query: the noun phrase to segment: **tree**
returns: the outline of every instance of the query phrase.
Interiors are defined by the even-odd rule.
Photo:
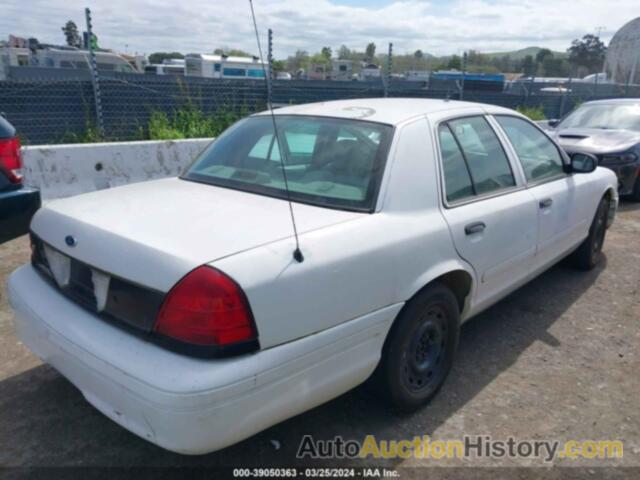
[[[544,58],[542,65],[543,74],[546,76],[557,77],[565,77],[569,75],[569,66],[568,62],[564,59],[560,58],[556,58],[552,56],[548,56]]]
[[[538,51],[535,58],[535,62],[538,64],[542,64],[544,61],[546,57],[553,57],[553,54],[551,50],[544,48]]]
[[[332,49],[329,47],[322,47],[321,51],[321,55],[327,59],[330,60],[332,56]]]
[[[462,66],[462,64],[461,57],[457,55],[453,55],[449,60],[447,64],[447,68],[450,69],[461,70]]]
[[[420,58],[421,60],[424,56],[423,52],[419,49],[414,52],[414,57],[419,60]]]
[[[338,58],[341,59],[349,59],[350,55],[352,54],[350,49],[345,45],[341,45],[338,51]]]
[[[330,58],[329,58],[323,53],[317,53],[307,59],[307,68],[312,64],[319,65],[324,65],[327,72],[329,71],[331,64]]]
[[[304,50],[297,50],[293,56],[289,56],[287,60],[287,70],[294,73],[301,68],[307,68],[308,64],[309,56],[308,52]]]
[[[242,57],[251,57],[254,55],[240,49],[226,48],[217,48],[214,50],[214,54],[217,55],[235,56]]]
[[[184,55],[178,52],[156,52],[149,55],[148,59],[150,64],[160,64],[166,59],[183,59]]]
[[[531,55],[526,55],[523,59],[521,65],[521,69],[522,73],[526,76],[530,76],[535,74],[536,65],[535,64],[534,57]]]
[[[584,36],[581,40],[575,39],[567,51],[569,55],[569,62],[577,68],[583,67],[588,73],[601,72],[606,52],[606,47],[602,41],[595,35],[589,34]]]
[[[81,47],[81,41],[77,26],[72,20],[66,22],[65,26],[61,28],[65,36],[66,42],[68,46],[75,47]]]
[[[272,64],[272,68],[274,73],[285,71],[285,61],[281,60],[273,60]]]
[[[371,42],[366,46],[365,53],[366,60],[370,62],[374,60],[376,51],[376,47],[375,43]]]

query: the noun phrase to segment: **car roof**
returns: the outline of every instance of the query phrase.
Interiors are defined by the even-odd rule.
[[[396,125],[410,119],[434,113],[455,110],[483,109],[492,113],[514,113],[513,110],[486,104],[439,99],[399,98],[369,98],[365,99],[340,100],[305,104],[278,108],[273,111],[277,115],[304,115],[366,120],[385,124]],[[268,110],[255,115],[267,115]]]
[[[627,105],[636,105],[640,104],[640,98],[618,98],[614,99],[610,99],[596,100],[586,102],[582,105],[600,104],[607,105],[607,104],[614,105],[618,104]]]

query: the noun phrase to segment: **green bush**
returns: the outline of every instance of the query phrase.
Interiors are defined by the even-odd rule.
[[[174,127],[164,112],[156,111],[151,113],[151,116],[148,125],[148,135],[144,138],[155,140],[170,140],[183,138],[180,131]]]
[[[248,114],[248,110],[244,108],[237,112],[225,108],[221,108],[211,115],[205,115],[202,110],[191,104],[187,104],[175,111],[171,116],[159,111],[152,112],[148,126],[146,138],[150,140],[167,140],[187,138],[201,138],[217,136],[238,120]]]
[[[127,140],[169,140],[216,137],[232,124],[249,114],[248,108],[244,107],[236,111],[224,107],[220,108],[214,113],[207,116],[202,110],[191,103],[187,103],[169,115],[162,111],[152,110],[147,125],[139,125],[135,131],[135,137],[127,136]],[[103,137],[93,122],[87,121],[83,132],[66,132],[60,139],[60,143],[91,143],[122,140],[116,136]]]
[[[88,121],[85,124],[85,128],[82,132],[78,133],[74,132],[67,132],[60,138],[60,143],[67,143],[71,144],[80,143],[97,143],[107,141],[101,134],[99,130],[96,125]]]
[[[538,105],[540,106],[534,107],[517,106],[516,111],[523,115],[527,116],[531,121],[537,121],[546,120],[546,116],[543,109],[542,105]]]

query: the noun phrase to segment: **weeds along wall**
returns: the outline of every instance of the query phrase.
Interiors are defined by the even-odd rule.
[[[66,76],[48,80],[43,72],[36,80],[26,78],[0,82],[0,111],[17,129],[23,143],[28,145],[114,141],[214,137],[232,123],[246,115],[266,108],[268,94],[263,80],[227,80],[186,77],[112,73],[100,81],[104,137],[98,133],[92,84],[86,77]],[[482,82],[465,82],[464,91],[457,82],[431,82],[428,88],[423,82],[391,81],[386,94],[391,97],[435,98],[488,103],[512,108],[533,109],[547,118],[559,118],[579,103],[592,99],[640,95],[640,88],[626,86],[577,84],[550,94],[541,90],[550,84],[523,84],[513,88]],[[273,101],[276,106],[340,99],[379,97],[385,96],[384,82],[283,80],[274,82]]]

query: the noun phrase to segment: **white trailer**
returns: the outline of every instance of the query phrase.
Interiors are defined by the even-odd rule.
[[[240,57],[221,55],[193,54],[188,54],[185,58],[185,76],[195,76],[209,78],[242,79],[255,79],[260,80],[264,79],[264,73],[268,68],[267,64],[263,64],[257,57]]]

